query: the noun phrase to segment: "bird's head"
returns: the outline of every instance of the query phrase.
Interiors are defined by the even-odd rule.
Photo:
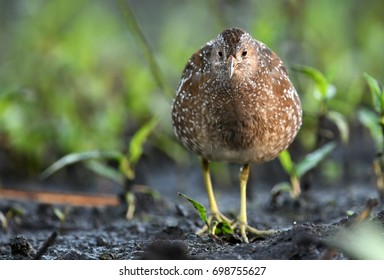
[[[229,81],[236,78],[239,73],[242,76],[247,76],[247,73],[252,72],[257,68],[258,55],[256,41],[248,33],[241,29],[235,28],[227,29],[222,32],[213,40],[209,43],[212,45],[211,58],[212,70],[216,72],[222,81]]]

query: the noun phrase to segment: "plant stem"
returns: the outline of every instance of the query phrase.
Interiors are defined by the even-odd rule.
[[[133,218],[136,208],[136,198],[134,193],[132,192],[128,192],[124,195],[126,195],[127,208],[126,217],[127,220],[131,220]]]
[[[380,197],[381,201],[383,201],[384,199],[384,180],[382,168],[381,163],[381,161],[379,157],[376,157],[373,162],[373,167],[376,177],[376,184]]]
[[[127,0],[119,0],[119,4],[127,23],[129,28],[135,37],[149,65],[152,74],[158,87],[167,95],[171,96],[174,94],[167,85],[159,67],[149,43],[146,38],[139,25]]]
[[[374,171],[377,179],[377,188],[379,193],[380,199],[383,203],[384,199],[384,181],[382,167],[381,159],[382,159],[384,147],[383,148],[384,138],[384,112],[380,112],[380,118],[379,122],[381,130],[382,143],[381,152],[378,153],[373,162]]]
[[[291,175],[290,179],[291,179],[292,190],[291,195],[292,197],[296,199],[300,197],[301,191],[300,181],[298,177],[295,175]]]
[[[33,259],[35,260],[39,260],[47,251],[49,247],[51,247],[54,243],[58,235],[56,231],[54,231],[43,244],[42,246],[35,255]]]

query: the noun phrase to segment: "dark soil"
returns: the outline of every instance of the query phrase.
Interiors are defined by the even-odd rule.
[[[262,238],[254,238],[250,235],[250,244],[242,244],[236,235],[227,237],[197,236],[193,233],[203,225],[194,208],[184,199],[178,196],[178,192],[184,193],[205,205],[207,201],[199,170],[188,171],[180,169],[175,173],[173,167],[163,166],[161,170],[152,169],[150,179],[145,182],[160,194],[159,198],[137,193],[137,210],[132,220],[125,220],[126,205],[122,204],[117,207],[91,208],[87,207],[71,207],[67,218],[62,227],[59,220],[54,214],[54,208],[59,208],[64,212],[65,207],[31,202],[0,200],[0,211],[5,215],[13,213],[7,220],[7,227],[3,223],[0,233],[0,259],[165,259],[347,259],[355,257],[329,245],[338,232],[356,222],[358,216],[366,207],[371,198],[377,197],[377,192],[374,186],[362,185],[319,186],[313,184],[299,201],[293,201],[287,193],[282,195],[272,204],[269,184],[258,182],[255,178],[250,183],[248,210],[249,224],[262,229],[277,229],[278,233]],[[229,188],[215,188],[219,205],[226,216],[235,217],[239,206],[239,193],[234,179]],[[375,219],[383,224],[382,204],[374,208],[368,220]]]

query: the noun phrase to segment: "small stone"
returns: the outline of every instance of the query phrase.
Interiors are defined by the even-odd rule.
[[[35,252],[31,245],[26,238],[22,236],[19,236],[9,240],[11,241],[9,243],[11,250],[12,255],[20,255],[29,257],[29,256]]]
[[[96,239],[96,246],[104,246],[109,245],[108,241],[103,237],[101,236],[97,236]]]
[[[116,259],[116,256],[111,252],[103,252],[99,257],[100,260],[112,260]]]

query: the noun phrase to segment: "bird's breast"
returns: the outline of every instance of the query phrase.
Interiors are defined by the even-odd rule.
[[[202,155],[208,159],[215,160],[233,162],[261,162],[270,160],[277,156],[279,152],[287,147],[292,141],[297,131],[294,129],[292,124],[297,121],[292,105],[287,103],[282,103],[276,104],[277,101],[269,99],[258,95],[243,97],[233,97],[227,96],[206,110],[205,123],[206,121],[206,132],[204,135],[205,148]]]

